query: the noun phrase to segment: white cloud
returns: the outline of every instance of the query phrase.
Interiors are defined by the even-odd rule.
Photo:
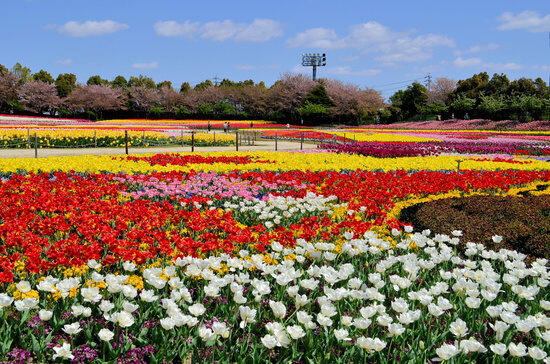
[[[161,21],[154,24],[154,29],[157,34],[161,36],[171,37],[176,36],[182,36],[193,37],[198,31],[199,27],[199,23],[191,23],[187,21],[182,24],[178,23],[174,21]]]
[[[417,62],[422,62],[432,58],[434,49],[437,47],[455,47],[455,41],[442,35],[432,34],[427,34],[412,38],[408,36],[402,36],[390,42],[383,43],[378,46],[378,50],[386,54],[374,58],[375,60],[389,66],[393,66],[398,63]]]
[[[200,30],[202,38],[207,39],[214,41],[224,41],[232,37],[240,30],[240,26],[234,23],[230,20],[226,20],[222,22],[210,22],[203,25]]]
[[[480,65],[483,61],[479,58],[473,58],[463,59],[462,57],[458,57],[453,63],[455,66],[460,68],[471,67]]]
[[[352,69],[348,66],[343,66],[339,67],[326,68],[326,73],[330,74],[339,75],[362,76],[373,76],[381,73],[381,70],[375,69],[368,69],[356,71],[350,70]]]
[[[457,67],[461,68],[474,67],[486,69],[494,71],[503,71],[516,70],[524,68],[523,66],[516,63],[511,62],[507,63],[496,63],[484,62],[479,58],[472,58],[464,59],[461,57],[459,57],[452,63]]]
[[[550,71],[550,66],[546,65],[542,65],[542,66],[535,65],[535,66],[530,67],[535,70],[546,72]]]
[[[60,60],[56,61],[56,64],[61,65],[68,66],[73,64],[73,60],[71,59],[66,59],[64,60]]]
[[[304,47],[319,48],[323,48],[330,49],[335,47],[334,41],[338,39],[337,33],[333,29],[321,28],[313,28],[305,31],[306,32],[299,33],[293,38],[287,40],[287,45],[292,48]]]
[[[361,48],[370,45],[390,41],[396,38],[400,34],[391,32],[388,28],[377,22],[372,21],[365,23],[349,26],[349,34],[341,39],[333,29],[323,28],[313,28],[297,34],[295,37],[287,40],[287,45],[292,48],[303,47],[322,47],[326,49],[349,48]]]
[[[269,19],[256,19],[250,24],[245,26],[241,31],[237,33],[235,37],[235,41],[249,42],[253,42],[260,43],[269,41],[272,38],[279,37],[283,35],[283,31],[280,23]]]
[[[196,22],[192,23],[188,21],[181,23],[174,21],[161,21],[154,24],[154,29],[157,34],[161,36],[185,36],[190,38],[199,37],[213,41],[220,41],[233,40],[237,42],[254,42],[259,43],[266,42],[273,38],[283,36],[282,25],[274,20],[266,19],[256,19],[251,23],[235,23],[230,20],[219,21],[202,24]]]
[[[128,29],[130,27],[126,24],[119,23],[111,20],[107,20],[105,21],[88,21],[81,23],[74,21],[70,21],[63,25],[57,28],[57,32],[73,37],[79,37],[96,36],[108,34]]]
[[[496,50],[500,48],[500,45],[494,43],[490,43],[490,44],[478,46],[473,46],[468,49],[464,51],[460,51],[458,50],[453,53],[457,56],[468,54],[474,54],[486,51],[491,51]]]
[[[523,69],[524,67],[523,66],[516,63],[510,62],[508,63],[485,63],[484,62],[483,67],[488,69],[500,71],[506,71]]]
[[[138,69],[151,69],[158,68],[159,66],[158,62],[154,61],[156,62],[142,63],[136,63],[132,65],[133,68]]]
[[[510,12],[503,13],[497,20],[503,23],[497,28],[500,30],[518,30],[523,29],[532,32],[546,32],[550,31],[550,14],[541,17],[537,12],[531,11],[524,11],[517,14]]]
[[[377,22],[371,21],[369,22],[350,26],[348,35],[340,38],[333,29],[325,28],[315,28],[306,30],[287,40],[287,45],[292,48],[303,47],[331,49],[357,49],[365,53],[379,53],[375,60],[386,65],[392,65],[403,62],[419,62],[432,58],[434,49],[438,47],[447,47],[454,48],[456,45],[454,40],[439,34],[425,34],[412,37],[413,31],[401,32],[396,32]]]

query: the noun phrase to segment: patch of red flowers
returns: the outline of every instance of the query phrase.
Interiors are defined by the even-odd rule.
[[[386,214],[397,202],[410,196],[422,196],[458,190],[466,192],[477,190],[506,190],[511,186],[550,180],[550,171],[469,171],[448,173],[431,171],[422,171],[410,174],[404,171],[378,172],[358,171],[343,173],[331,171],[313,172],[300,171],[276,172],[234,172],[226,174],[227,178],[271,183],[289,181],[302,181],[307,188],[271,192],[276,195],[302,197],[311,192],[325,196],[336,195],[339,203],[348,202],[347,209],[354,211],[332,219],[326,216],[307,216],[288,226],[277,226],[268,230],[260,221],[238,222],[232,212],[219,209],[209,210],[206,198],[200,196],[180,197],[171,196],[159,201],[143,199],[129,200],[120,197],[120,191],[126,191],[128,187],[111,174],[76,175],[67,173],[15,175],[0,184],[0,282],[14,281],[14,262],[22,261],[27,272],[46,272],[57,267],[80,266],[93,258],[104,265],[130,260],[142,265],[148,260],[190,255],[195,256],[210,252],[223,252],[233,255],[243,248],[262,252],[275,240],[286,246],[292,246],[298,237],[310,241],[333,241],[342,232],[351,231],[360,236],[374,225],[386,224],[390,227],[402,227],[402,222],[386,220]],[[153,174],[161,180],[167,176],[184,181],[189,174],[178,172]]]
[[[175,165],[186,166],[190,164],[210,164],[214,163],[235,164],[264,163],[275,163],[267,160],[262,160],[248,156],[236,156],[228,157],[224,156],[214,157],[207,157],[199,155],[180,155],[176,153],[167,153],[165,154],[158,154],[148,157],[138,157],[134,156],[116,157],[111,158],[114,160],[121,159],[119,160],[138,161],[146,161],[152,166],[158,165],[162,166],[171,165]]]

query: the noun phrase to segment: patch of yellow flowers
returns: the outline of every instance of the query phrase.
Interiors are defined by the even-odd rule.
[[[163,119],[154,120],[148,119],[112,119],[110,120],[103,120],[95,122],[101,124],[133,124],[137,125],[146,124],[204,124],[205,126],[210,122],[211,124],[216,123],[222,123],[226,122],[233,123],[252,123],[260,125],[263,124],[271,124],[274,122],[262,120],[254,120],[252,121],[248,120],[244,121],[240,120],[193,120],[187,119],[183,120]]]
[[[224,157],[249,155],[252,159],[267,160],[275,163],[227,164],[223,163],[203,164],[191,164],[187,166],[170,165],[164,166],[156,165],[152,166],[148,163],[143,161],[134,162],[125,160],[123,156],[83,156],[32,158],[0,158],[0,172],[15,172],[19,170],[25,170],[30,172],[69,171],[96,173],[103,172],[147,173],[153,171],[161,172],[176,171],[209,171],[223,173],[232,171],[236,169],[244,171],[256,170],[267,171],[281,171],[300,170],[304,171],[349,170],[389,171],[398,170],[456,170],[458,157],[453,156],[406,157],[400,158],[378,158],[367,156],[330,153],[300,153],[260,151],[256,152],[205,152],[200,155],[210,157]],[[460,170],[502,170],[506,169],[525,170],[548,170],[549,163],[532,159],[529,164],[514,164],[461,157]],[[139,156],[150,156],[153,154],[143,154]],[[192,153],[179,153],[183,155]]]

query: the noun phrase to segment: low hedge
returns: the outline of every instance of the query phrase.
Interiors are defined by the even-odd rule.
[[[527,255],[531,258],[550,258],[550,195],[520,197],[516,196],[476,196],[438,200],[412,206],[403,210],[400,215],[400,220],[412,224],[416,231],[429,229],[434,233],[449,234],[454,230],[461,230],[463,234],[461,241],[462,247],[468,242],[482,243],[491,249],[496,250],[503,248],[512,249]],[[492,241],[492,235],[499,235],[503,237],[503,241],[498,244]]]

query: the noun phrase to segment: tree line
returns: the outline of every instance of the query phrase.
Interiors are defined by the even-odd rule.
[[[301,123],[311,125],[334,123],[358,125],[364,123],[381,109],[385,107],[385,103],[379,92],[329,79],[314,81],[303,75],[284,74],[269,89],[263,82],[255,83],[251,80],[235,82],[225,79],[215,86],[209,79],[192,87],[187,81],[176,91],[170,81],[155,82],[147,76],[133,76],[128,79],[120,75],[110,81],[95,75],[90,77],[85,84],[77,82],[76,75],[68,73],[59,74],[55,80],[45,69],[35,73],[18,63],[10,69],[0,65],[0,113],[51,115],[67,117],[84,117],[92,119],[123,118],[164,118],[262,119],[285,123]]]
[[[425,85],[415,82],[404,90],[399,90],[389,98],[390,105],[380,112],[380,120],[385,123],[390,123],[408,120],[422,120],[437,115],[445,119],[467,119],[514,120],[525,121],[550,119],[550,87],[540,77],[534,80],[527,78],[520,78],[511,82],[505,74],[495,74],[491,77],[484,71],[467,79],[456,82],[447,78],[437,78],[435,82]]]
[[[490,78],[486,71],[457,82],[448,78],[439,78],[424,85],[415,81],[405,89],[396,91],[386,104],[379,91],[325,78],[314,81],[303,75],[283,74],[271,87],[249,80],[235,82],[225,78],[215,86],[210,79],[192,86],[184,81],[177,91],[170,81],[155,82],[152,78],[141,75],[127,78],[120,75],[109,81],[98,75],[90,76],[86,83],[78,83],[75,75],[70,73],[59,74],[55,79],[45,69],[32,74],[30,69],[17,63],[10,70],[0,64],[0,113],[43,115],[97,119],[118,118],[154,118],[239,119],[246,120],[263,119],[278,122],[310,125],[329,124],[355,125],[431,119],[438,117],[445,119],[482,118],[496,120],[546,120],[550,118],[550,88],[540,77],[535,80],[524,78],[511,81],[503,74],[495,74]]]

